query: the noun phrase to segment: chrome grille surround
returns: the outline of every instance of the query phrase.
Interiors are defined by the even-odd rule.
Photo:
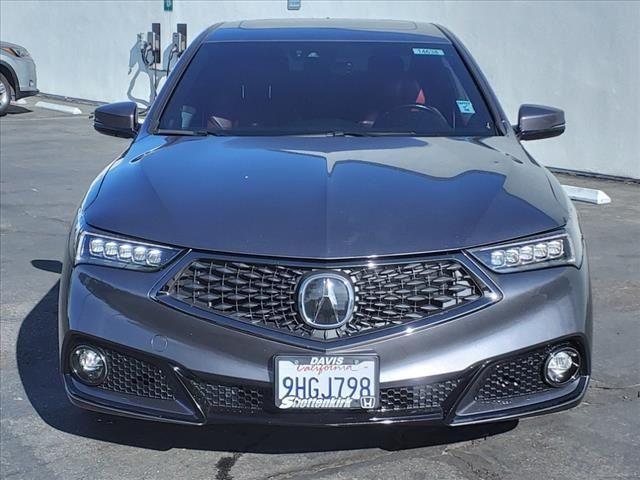
[[[444,320],[476,310],[499,300],[501,296],[493,283],[475,264],[462,254],[405,259],[393,259],[342,261],[292,261],[220,255],[209,255],[191,252],[170,270],[162,284],[152,295],[156,300],[192,315],[202,317],[224,325],[296,343],[314,342],[341,344],[356,341],[364,335],[390,334],[392,329],[402,333],[410,323],[412,328]],[[356,295],[356,306],[353,316],[345,325],[335,329],[316,329],[302,321],[297,310],[298,285],[305,275],[322,271],[339,273],[351,278]]]

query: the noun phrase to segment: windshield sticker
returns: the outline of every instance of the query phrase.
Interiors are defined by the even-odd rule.
[[[416,55],[427,55],[444,56],[444,51],[440,49],[418,48],[413,48],[413,54]]]
[[[475,112],[471,101],[467,100],[457,100],[456,102],[460,112],[466,114],[474,114]]]

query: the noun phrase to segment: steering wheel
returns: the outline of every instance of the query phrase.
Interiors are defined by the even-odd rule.
[[[395,107],[382,114],[376,122],[376,124],[381,120],[387,118],[391,118],[395,114],[405,111],[415,111],[420,112],[420,114],[430,115],[433,117],[437,118],[442,125],[448,128],[450,126],[447,120],[437,108],[431,106],[415,103],[411,104],[406,104]]]

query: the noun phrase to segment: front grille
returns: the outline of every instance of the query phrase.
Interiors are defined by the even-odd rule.
[[[418,409],[425,410],[441,410],[443,404],[460,383],[460,380],[450,380],[450,381],[418,386],[381,389],[380,394],[380,411],[392,411]]]
[[[197,402],[210,411],[221,410],[262,411],[264,402],[264,396],[262,392],[256,389],[249,387],[206,383],[199,380],[190,379],[188,382],[191,390]]]
[[[434,260],[421,262],[329,269],[351,277],[356,295],[353,318],[342,327],[326,330],[313,328],[299,319],[296,294],[298,284],[302,276],[317,269],[306,267],[241,263],[210,259],[198,259],[186,267],[160,291],[160,295],[168,295],[186,305],[196,307],[244,322],[286,332],[293,335],[322,340],[329,340],[361,334],[377,329],[400,325],[459,307],[481,299],[483,287],[460,262],[453,260]]]
[[[152,364],[110,349],[102,348],[108,364],[107,376],[104,383],[99,386],[101,389],[143,397],[166,400],[171,400],[175,399],[173,390],[162,370]]]
[[[525,396],[546,391],[553,388],[543,381],[543,370],[546,359],[553,346],[548,346],[507,360],[501,361],[489,367],[480,382],[480,386],[475,396],[475,401],[489,402]]]

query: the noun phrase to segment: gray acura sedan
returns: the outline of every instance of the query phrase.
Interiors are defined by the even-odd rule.
[[[510,125],[485,77],[460,41],[442,26],[393,21],[297,20],[293,21],[248,21],[215,25],[203,32],[182,56],[140,127],[135,103],[125,102],[102,106],[95,111],[95,128],[102,133],[134,139],[125,152],[99,174],[81,203],[69,239],[61,282],[59,316],[61,370],[70,401],[83,408],[138,418],[197,425],[219,422],[322,425],[428,422],[457,425],[508,419],[570,408],[581,401],[589,380],[592,327],[588,263],[576,212],[556,179],[521,146],[522,141],[557,136],[565,130],[562,110],[536,105],[521,106],[517,126]]]

